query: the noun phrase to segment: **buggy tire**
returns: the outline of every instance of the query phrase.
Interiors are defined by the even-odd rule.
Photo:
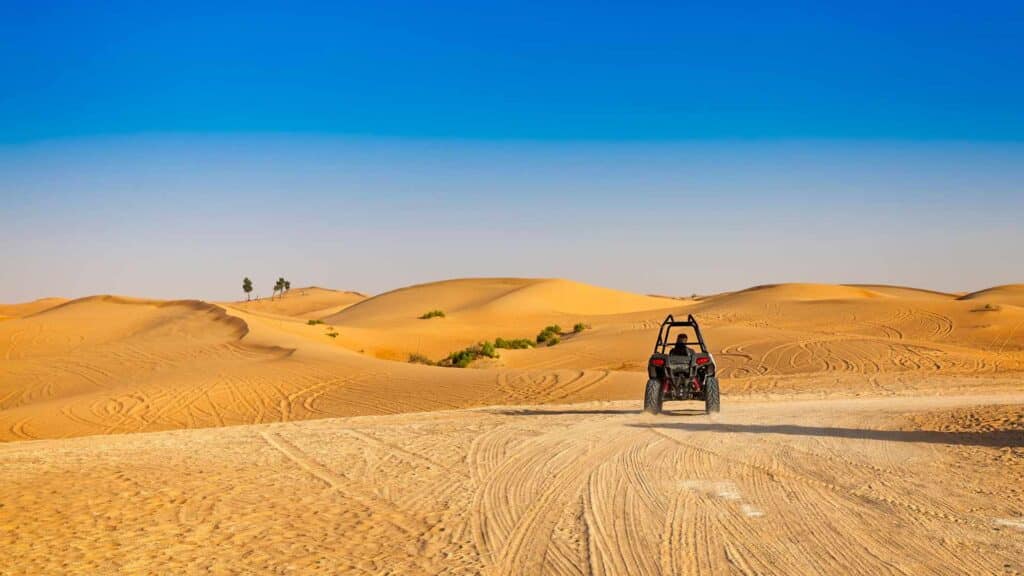
[[[644,404],[644,411],[648,413],[656,415],[661,413],[663,400],[663,395],[661,383],[655,379],[649,379],[645,387]]]
[[[719,384],[717,378],[713,376],[706,378],[705,387],[705,405],[706,413],[716,413],[720,412],[720,397]]]

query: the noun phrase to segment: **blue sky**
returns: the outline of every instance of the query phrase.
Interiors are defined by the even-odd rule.
[[[266,3],[8,2],[0,4],[0,213],[0,258],[15,281],[0,286],[0,301],[101,292],[162,296],[229,297],[240,274],[376,291],[412,282],[464,275],[563,276],[638,291],[690,294],[786,280],[892,282],[960,290],[1016,280],[1024,216],[1024,4],[1019,2],[783,3],[592,2],[530,3]],[[695,232],[708,256],[699,272],[659,265],[651,244],[670,242]]]
[[[78,135],[150,132],[302,132],[375,136],[561,139],[802,138],[1020,139],[1024,133],[1023,4],[1019,2],[737,2],[345,2],[313,3],[291,2],[40,2],[4,2],[0,19],[0,124],[7,142]]]

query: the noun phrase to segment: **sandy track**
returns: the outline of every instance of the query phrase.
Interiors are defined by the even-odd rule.
[[[726,401],[726,411],[713,418],[700,413],[696,403],[669,405],[671,413],[657,418],[639,414],[637,401],[534,407],[508,407],[15,443],[0,446],[0,551],[6,559],[3,574],[107,573],[116,571],[310,573],[454,573],[649,574],[708,573],[773,574],[1024,573],[1024,435],[1018,422],[1024,393],[996,396],[912,397],[763,403]]]

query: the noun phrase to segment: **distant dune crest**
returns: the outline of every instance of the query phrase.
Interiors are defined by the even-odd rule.
[[[664,308],[677,304],[673,300],[636,294],[559,279],[482,278],[449,280],[406,287],[373,297],[329,319],[340,323],[375,318],[415,318],[428,309],[437,308],[454,315],[477,315],[482,317],[515,316],[526,314],[610,314]]]
[[[848,285],[816,284],[808,283],[786,283],[761,285],[727,295],[736,299],[749,298],[787,300],[830,300],[876,298],[885,297],[883,293],[864,287]]]
[[[294,288],[279,296],[231,303],[253,312],[262,312],[311,319],[320,319],[337,313],[344,309],[365,299],[365,295],[359,292],[334,290],[313,286],[301,288]]]
[[[14,318],[28,316],[48,309],[69,301],[64,298],[56,298],[52,297],[38,299],[30,302],[4,305],[0,303],[0,316],[10,317]]]
[[[969,301],[973,300],[1024,307],[1024,284],[1010,284],[990,288],[970,293],[961,297],[960,299]]]

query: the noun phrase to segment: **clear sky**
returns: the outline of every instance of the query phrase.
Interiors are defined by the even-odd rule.
[[[947,290],[969,290],[1024,279],[1024,2],[749,3],[693,2],[339,3],[45,2],[0,2],[0,301],[111,292],[143,296],[223,298],[236,296],[243,274],[253,278],[264,295],[280,274],[294,282],[374,292],[415,282],[478,275],[559,276],[641,292],[690,294],[782,281],[902,283]]]

